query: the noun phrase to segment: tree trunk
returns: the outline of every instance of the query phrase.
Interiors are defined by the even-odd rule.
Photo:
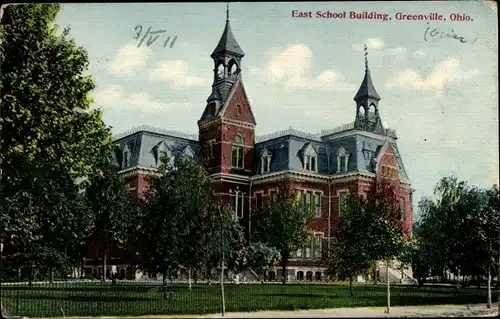
[[[192,289],[191,274],[191,268],[189,268],[188,271],[188,288],[190,292]]]
[[[488,268],[488,273],[487,290],[488,295],[487,296],[487,308],[489,308],[490,309],[492,305],[491,285],[491,270],[489,266]]]
[[[286,253],[282,255],[282,284],[286,284],[287,278],[287,266],[288,256]]]
[[[222,316],[226,315],[225,314],[225,303],[224,284],[224,251],[222,252],[221,271],[220,279],[221,291],[222,309]]]
[[[103,277],[102,280],[104,284],[106,280],[107,260],[107,249],[108,251],[107,244],[104,250],[103,263],[103,273],[102,275]]]
[[[351,274],[349,277],[349,291],[351,298],[353,295],[353,277]]]
[[[167,271],[164,271],[164,272],[162,280],[162,287],[164,300],[167,300]]]
[[[29,265],[28,270],[28,282],[29,286],[32,286],[33,278],[33,269],[32,265]]]
[[[387,260],[386,263],[386,271],[387,289],[387,308],[386,313],[389,314],[390,312],[390,288],[389,271],[389,260]]]
[[[53,267],[50,267],[49,272],[49,280],[50,284],[53,284],[54,272],[54,271]]]

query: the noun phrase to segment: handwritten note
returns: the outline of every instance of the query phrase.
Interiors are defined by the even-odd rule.
[[[137,25],[134,29],[136,32],[134,39],[138,40],[137,48],[138,47],[139,48],[143,43],[145,39],[149,36],[149,38],[146,42],[146,46],[150,46],[151,45],[159,38],[161,34],[166,32],[166,30],[158,30],[152,31],[150,26],[143,35],[142,33],[143,29],[143,26],[139,25]],[[174,44],[177,40],[177,36],[167,36],[165,41],[164,42],[164,49],[170,42],[170,48],[173,48]]]
[[[471,41],[462,36],[460,36],[452,29],[446,32],[436,28],[427,27],[424,34],[424,39],[426,42],[433,38],[443,39],[444,38],[449,38],[457,40],[462,43],[467,43],[472,44],[476,42],[477,38],[478,37],[475,38]]]

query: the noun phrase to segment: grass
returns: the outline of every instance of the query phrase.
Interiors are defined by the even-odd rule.
[[[172,292],[166,301],[159,285],[137,283],[129,284],[103,285],[99,283],[62,283],[56,284],[10,285],[1,285],[1,299],[11,315],[34,317],[107,316],[172,315],[219,313],[221,309],[220,285],[194,285],[190,292],[186,285],[169,285],[168,290]],[[349,287],[345,285],[311,285],[289,284],[285,285],[267,284],[236,285],[225,285],[226,311],[289,310],[349,307],[384,307],[386,302],[385,285],[354,285],[354,296],[349,296]],[[485,303],[487,293],[485,289],[461,289],[458,293],[454,287],[438,287],[392,286],[391,291],[391,306]],[[493,300],[496,300],[496,290],[493,294]]]

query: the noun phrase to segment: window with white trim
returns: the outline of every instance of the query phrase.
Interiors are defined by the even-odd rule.
[[[401,217],[401,221],[405,221],[406,219],[406,199],[403,197],[401,197],[400,200],[400,205]]]
[[[271,190],[269,194],[270,194],[270,199],[271,203],[276,201],[278,196],[278,194],[276,190]]]
[[[304,159],[303,157],[304,165],[303,169],[309,171],[313,172],[317,172],[318,171],[317,162],[317,154],[315,150],[311,144],[309,144],[305,150],[304,153]]]
[[[340,190],[342,191],[338,191],[338,204],[339,204],[338,208],[339,212],[339,216],[342,216],[347,204],[347,200],[348,192],[347,190]]]
[[[244,214],[244,196],[243,192],[239,191],[236,191],[231,194],[230,204],[230,208],[233,213],[234,214],[239,218],[243,218]]]
[[[261,174],[270,172],[271,155],[269,153],[265,148],[264,150],[261,157]]]
[[[350,156],[350,154],[347,154],[346,150],[342,147],[338,150],[337,155],[337,173],[342,172],[347,172],[348,170],[348,163]]]
[[[244,149],[244,141],[243,137],[239,134],[237,134],[233,142],[232,149],[232,167],[237,168],[243,168],[243,163],[244,153],[243,155]]]
[[[321,192],[304,190],[299,190],[302,208],[305,209],[311,209],[314,213],[314,217],[318,218],[321,217],[321,196],[322,196]]]
[[[293,258],[302,259],[320,259],[322,256],[322,242],[323,234],[314,234],[313,237],[308,239],[306,244],[293,253],[292,256]]]

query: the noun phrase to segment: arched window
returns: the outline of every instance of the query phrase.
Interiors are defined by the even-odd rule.
[[[237,104],[236,107],[236,113],[238,116],[242,114],[242,106],[239,104]]]
[[[222,79],[224,76],[224,66],[221,62],[217,67],[217,79]]]
[[[363,105],[362,104],[359,108],[359,114],[360,118],[364,118],[365,116],[365,106]]]
[[[127,168],[130,164],[131,156],[131,152],[128,146],[129,145],[125,145],[124,149],[123,150],[123,163],[122,168]]]
[[[237,168],[243,168],[243,163],[244,153],[243,155],[244,149],[244,141],[243,137],[239,134],[237,134],[233,142],[232,149],[232,167]]]
[[[233,60],[231,60],[228,65],[229,65],[228,71],[229,69],[229,75],[236,75],[238,72],[238,67],[237,63]]]
[[[347,153],[343,147],[342,147],[338,150],[337,155],[337,173],[343,172],[347,172],[348,170],[348,163],[350,155],[351,154],[347,154]]]

